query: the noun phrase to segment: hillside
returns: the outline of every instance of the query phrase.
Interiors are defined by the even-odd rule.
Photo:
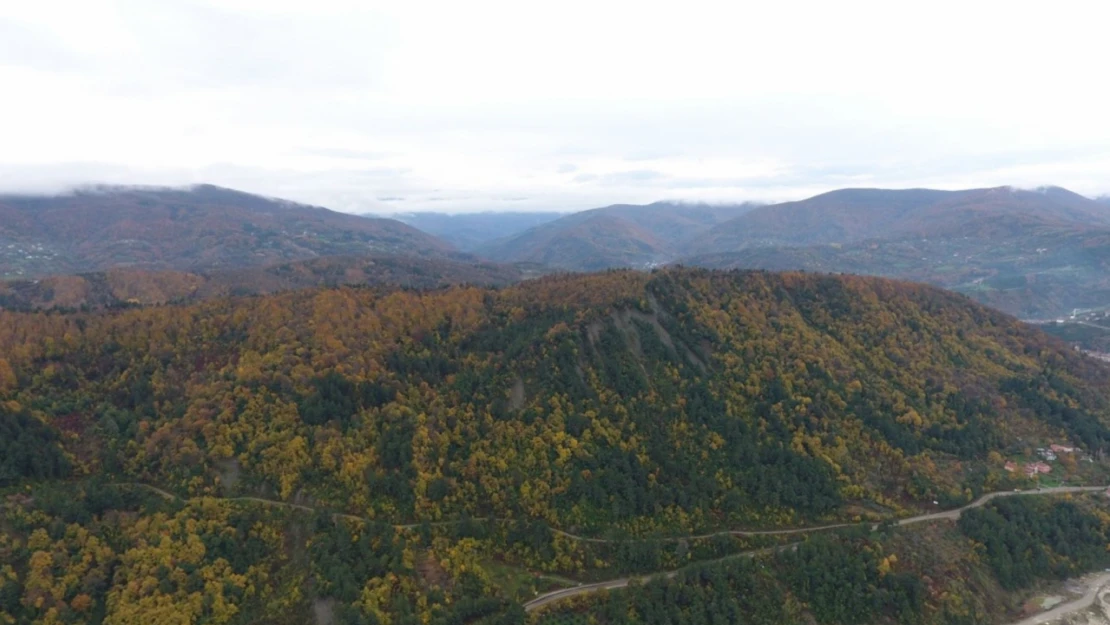
[[[824,244],[846,244],[872,239],[972,236],[983,238],[1020,237],[1030,230],[1047,226],[1068,227],[1110,227],[1110,212],[1102,204],[1057,187],[1029,190],[1002,187],[962,191],[855,189],[832,191],[806,200],[760,207],[696,236],[703,253],[735,252],[750,247],[805,246]]]
[[[493,212],[452,214],[431,212],[417,212],[392,215],[393,218],[446,241],[460,250],[470,252],[485,244],[499,239],[514,236],[529,229],[563,217],[566,213],[546,212]]]
[[[668,261],[674,256],[665,243],[651,232],[624,218],[607,214],[586,212],[530,229],[515,237],[485,245],[475,250],[478,255],[501,262],[529,262],[563,269],[592,271],[615,267],[643,267]]]
[[[377,253],[401,253],[422,256],[442,256],[452,251],[449,245],[396,220],[365,218],[205,185],[187,189],[106,187],[53,196],[0,196],[0,278],[25,278],[122,268],[189,271],[247,267],[322,256]]]
[[[571,270],[595,270],[619,267],[643,268],[672,263],[709,267],[856,273],[925,282],[964,293],[982,302],[1023,318],[1052,318],[1075,308],[1101,307],[1110,304],[1107,244],[1110,239],[1110,211],[1104,201],[1092,200],[1055,186],[1029,190],[1002,187],[959,191],[859,189],[838,190],[800,201],[769,205],[710,206],[661,203],[644,206],[620,205],[573,214],[476,249],[478,254],[504,262],[525,261]]]
[[[849,189],[831,192],[802,201],[762,207],[692,237],[682,263],[715,268],[748,268],[855,273],[925,282],[964,293],[982,302],[1024,318],[1054,317],[1075,308],[1102,306],[1110,302],[1110,283],[1106,278],[1109,260],[1106,244],[1110,239],[1110,212],[1105,205],[1057,187],[1026,191],[1004,187],[963,191]]]
[[[678,536],[725,528],[785,528],[901,516],[964,504],[982,492],[1031,486],[1001,466],[1051,442],[1077,444],[1083,454],[1100,457],[1110,441],[1110,370],[1014,319],[936,288],[871,278],[672,269],[539,278],[500,290],[462,287],[427,293],[339,288],[99,313],[0,313],[0,424],[4,430],[0,487],[11,487],[0,547],[0,601],[40,620],[48,609],[108,614],[114,624],[148,622],[155,609],[223,622],[302,622],[321,610],[345,622],[520,624],[520,599],[554,583],[649,571],[781,543],[790,536],[621,542],[622,537]],[[909,616],[968,593],[963,570],[950,586],[892,577],[889,597],[905,597]],[[796,552],[801,560],[844,567],[848,552],[878,584],[891,569],[880,551],[852,546]],[[784,579],[794,600],[773,602],[831,625],[847,622]],[[1068,459],[1057,463],[1052,479],[1106,480],[1106,464]]]
[[[371,255],[347,257],[326,257],[267,266],[198,273],[120,269],[73,275],[50,276],[39,279],[0,281],[0,309],[98,308],[187,302],[227,296],[259,295],[304,288],[326,286],[390,286],[419,289],[434,289],[452,285],[503,286],[537,275],[537,269],[481,262],[423,258],[395,255]]]
[[[763,206],[720,224],[708,231],[695,233],[702,252],[731,252],[747,247],[757,247],[845,242],[878,236],[890,231],[922,209],[952,198],[957,193],[924,189],[898,190],[866,189],[843,189],[819,195],[806,200]]]
[[[914,236],[871,239],[844,245],[836,244],[790,247],[749,247],[737,252],[690,256],[680,262],[717,269],[744,268],[850,273],[883,276],[928,283],[967,294],[979,301],[1025,319],[1055,318],[1077,308],[1104,307],[1110,300],[1110,228],[1044,226],[1030,227],[1019,220],[999,221],[995,225],[1013,232],[959,236]]]
[[[616,267],[646,267],[667,262],[681,255],[680,243],[696,233],[752,209],[754,205],[721,205],[658,202],[648,205],[617,205],[575,213],[530,229],[517,235],[501,239],[476,248],[474,252],[481,256],[503,262],[536,262],[563,269],[588,271]]]
[[[818,533],[796,543],[723,558],[663,575],[636,577],[633,584],[614,579],[610,590],[574,587],[541,595],[530,607],[550,596],[558,600],[534,609],[536,625],[585,622],[612,625],[664,622],[734,622],[776,625],[783,623],[812,623],[838,625],[873,623],[929,624],[1098,623],[1108,613],[1104,603],[1093,615],[1088,610],[1110,577],[1110,573],[1097,572],[1110,562],[1104,546],[1110,535],[1110,503],[1103,494],[1031,496],[1002,497],[959,512],[955,521],[931,521],[907,527],[845,530],[841,533]],[[1042,606],[1056,605],[1055,613],[1073,612],[1071,619],[1052,619]]]

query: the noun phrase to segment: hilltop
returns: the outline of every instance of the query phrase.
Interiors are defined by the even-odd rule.
[[[699,235],[698,244],[705,253],[735,252],[750,247],[805,246],[821,244],[846,244],[873,239],[899,239],[909,237],[982,237],[986,245],[1002,237],[1020,236],[1033,229],[1047,227],[1110,227],[1110,211],[1097,202],[1057,187],[1029,190],[1001,187],[962,191],[855,189],[832,191],[806,200],[759,207]]]
[[[396,220],[360,217],[287,201],[271,199],[209,185],[202,185],[186,189],[117,187],[98,187],[55,196],[0,196],[0,278],[27,278],[124,268],[156,270],[196,271],[247,267],[333,255],[401,253],[425,257],[443,257],[453,250],[448,244]]]
[[[669,262],[682,254],[681,243],[693,234],[751,209],[755,205],[713,205],[667,202],[658,202],[648,205],[616,205],[575,213],[540,225],[513,236],[501,239],[475,248],[474,253],[501,262],[535,262],[562,269],[589,271],[617,267],[644,267]]]
[[[911,508],[941,495],[961,498],[968,474],[919,466],[923,454],[975,462],[1030,435],[1072,439],[1094,452],[1110,439],[1103,421],[1110,407],[1110,371],[1011,318],[936,288],[871,278],[691,270],[543,277],[499,290],[463,287],[425,293],[387,290],[312,289],[247,299],[216,299],[191,305],[88,314],[1,313],[0,347],[20,384],[8,398],[29,406],[117,404],[115,393],[128,389],[131,413],[184,435],[190,428],[158,406],[189,407],[198,384],[216,393],[268,391],[306,408],[309,395],[339,402],[317,383],[340,384],[331,374],[379,389],[374,408],[352,405],[320,413],[321,423],[289,423],[290,433],[325,426],[349,427],[388,404],[386,396],[420,410],[475,411],[494,420],[481,426],[481,446],[507,461],[520,453],[517,428],[525,424],[533,437],[546,438],[551,427],[580,440],[559,466],[535,465],[535,473],[506,472],[501,488],[561,488],[530,504],[531,513],[564,525],[599,526],[630,522],[667,526],[665,510],[676,505],[688,510],[691,522],[817,519],[836,514],[853,499]],[[433,463],[460,492],[446,503],[453,513],[517,515],[524,509],[512,498],[465,495],[465,467],[476,440]],[[334,498],[336,507],[377,507],[397,521],[421,515],[432,502],[383,500],[353,491]],[[653,490],[600,506],[596,486],[663,469]],[[214,462],[228,451],[207,434],[196,476],[215,488]],[[633,461],[588,430],[624,431],[647,455]],[[717,486],[698,480],[722,470],[731,475],[730,504],[724,507]],[[700,450],[718,436],[730,443],[708,457],[680,459],[687,443]],[[247,456],[240,460],[262,472],[252,478],[275,489],[281,481]],[[222,328],[208,340],[186,329],[197,322]],[[749,469],[778,473],[773,494]],[[903,478],[928,479],[908,500]],[[146,466],[142,476],[167,484],[174,479]],[[695,429],[682,435],[669,429],[687,421]],[[404,396],[412,388],[426,388],[426,398]],[[107,356],[99,348],[106,339],[115,345]],[[65,336],[69,348],[46,347]],[[36,377],[49,363],[56,376]],[[311,485],[311,471],[293,481]],[[268,357],[297,352],[289,362]],[[788,441],[804,435],[801,449]],[[465,429],[446,436],[478,435]],[[183,366],[198,357],[207,365]],[[149,388],[151,375],[164,381]]]
[[[1052,441],[1078,446],[1080,456],[1057,463],[1052,477],[1100,483],[1107,473],[1101,458],[1110,440],[1110,369],[1012,318],[937,288],[873,278],[671,269],[544,277],[503,288],[453,287],[432,292],[379,289],[310,289],[249,298],[219,298],[186,305],[94,312],[0,313],[0,425],[4,430],[0,486],[13,488],[0,545],[14,565],[0,584],[0,598],[29,616],[64,603],[137,618],[154,604],[187,614],[206,604],[231,606],[247,620],[302,622],[318,604],[354,621],[392,615],[406,625],[422,614],[437,625],[471,618],[518,625],[522,578],[541,583],[528,569],[587,579],[650,571],[778,543],[775,536],[608,543],[600,538],[684,536],[728,528],[777,529],[890,518],[965,504],[982,492],[1032,486],[1002,465]],[[43,596],[43,558],[21,545],[55,551],[59,579],[109,567],[103,581]],[[903,588],[911,612],[972,592],[963,586]],[[892,563],[860,562],[878,580]],[[204,585],[209,576],[227,577],[226,585]],[[840,622],[814,607],[819,623]],[[155,490],[118,490],[140,482]],[[875,553],[846,545],[848,554]]]

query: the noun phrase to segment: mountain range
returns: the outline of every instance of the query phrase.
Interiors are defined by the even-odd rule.
[[[400,253],[422,257],[447,257],[454,250],[449,244],[396,220],[366,218],[287,201],[271,199],[209,185],[201,185],[185,189],[118,187],[95,187],[61,195],[41,196],[0,195],[0,278],[31,277],[126,268],[189,271],[235,268],[334,255]]]
[[[643,267],[667,263],[681,257],[690,238],[698,233],[720,225],[755,208],[755,204],[715,205],[668,202],[658,202],[647,205],[616,205],[575,213],[535,227],[515,236],[488,243],[475,249],[476,254],[500,262],[531,262],[568,270],[589,271],[617,267]]]
[[[570,215],[475,250],[481,255],[503,262],[526,260],[569,270],[592,270],[677,263],[719,268],[755,268],[868,274],[927,282],[969,294],[976,299],[1023,317],[1057,316],[1073,309],[1110,305],[1110,205],[1055,187],[1027,190],[1004,187],[964,191],[849,189],[830,192],[805,200],[778,204],[702,207],[665,203],[636,207],[610,207]]]
[[[101,283],[95,274],[125,269],[140,272],[167,271],[203,275],[208,286],[195,293],[262,293],[284,288],[332,283],[336,271],[352,270],[348,284],[455,284],[465,274],[477,284],[492,284],[553,271],[593,271],[616,268],[649,268],[668,264],[866,274],[925,282],[953,290],[1026,319],[1056,318],[1074,310],[1110,306],[1110,201],[1089,199],[1056,186],[1027,190],[1004,187],[955,191],[929,190],[842,189],[799,201],[774,204],[710,204],[660,202],[644,205],[616,205],[574,213],[409,213],[390,218],[351,215],[204,185],[187,189],[99,187],[59,196],[0,196],[0,277],[33,281],[47,276],[86,274],[92,286]],[[81,287],[49,289],[24,283],[7,286],[7,301],[41,306],[46,302],[79,302]],[[293,271],[299,278],[279,281],[267,267],[330,257],[345,257]],[[379,262],[388,257],[437,261],[420,269],[424,278],[412,282],[416,264],[400,274]],[[350,258],[378,258],[378,263],[353,270]],[[246,270],[237,286],[224,288],[237,270]],[[186,284],[167,276],[161,283]],[[111,297],[92,296],[91,301],[112,301]],[[381,275],[365,274],[372,265]]]

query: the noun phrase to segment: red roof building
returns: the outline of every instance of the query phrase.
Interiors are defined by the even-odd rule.
[[[1041,473],[1045,474],[1050,473],[1052,469],[1051,466],[1043,462],[1036,462],[1032,463],[1028,463],[1025,467],[1025,472],[1028,477],[1033,477]]]

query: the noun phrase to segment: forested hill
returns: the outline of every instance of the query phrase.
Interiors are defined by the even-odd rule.
[[[320,623],[410,625],[523,625],[523,605],[540,591],[585,581],[664,570],[778,543],[778,537],[675,537],[724,528],[779,528],[894,516],[963,503],[984,491],[1032,486],[1002,464],[1048,442],[1070,442],[1092,452],[1107,446],[1109,370],[1015,320],[935,288],[869,278],[670,269],[544,277],[499,290],[467,287],[428,292],[338,288],[90,313],[0,313],[0,623]],[[908,557],[899,565],[877,545],[851,538],[750,567],[735,559],[725,577],[682,576],[675,592],[712,592],[697,601],[763,596],[749,585],[784,566],[759,613],[810,611],[821,625],[863,623],[862,604],[843,597],[871,597],[877,614],[900,614],[899,622],[918,623],[920,613],[961,624],[986,582],[970,582],[965,563],[927,565],[929,583]],[[635,613],[614,597],[599,622],[644,622],[648,608],[634,590]],[[1057,472],[1099,484],[1103,463],[1061,463]],[[944,542],[964,554],[967,540],[947,537]],[[833,592],[842,582],[859,591]]]
[[[62,465],[77,473],[113,472],[187,493],[220,492],[234,464],[240,487],[289,499],[299,494],[340,510],[399,522],[473,515],[540,518],[560,527],[597,531],[613,526],[668,531],[683,526],[778,525],[843,516],[860,507],[890,512],[940,498],[956,502],[998,477],[986,472],[988,452],[1019,449],[1032,440],[1069,440],[1093,451],[1107,445],[1110,378],[1107,370],[1008,317],[931,287],[865,278],[676,269],[543,278],[502,290],[459,288],[433,293],[321,290],[102,314],[2,314],[0,323],[0,397],[9,413],[31,413],[44,448],[34,454],[69,458],[53,468],[8,463],[7,472],[56,475]]]
[[[41,279],[0,281],[0,309],[13,310],[99,308],[188,302],[234,295],[260,295],[295,289],[324,286],[388,286],[418,289],[434,289],[449,285],[469,284],[481,286],[502,286],[522,280],[536,269],[468,260],[427,259],[409,255],[332,256],[272,265],[199,273],[121,269],[73,275],[49,276]]]
[[[356,216],[292,202],[263,197],[210,185],[200,185],[189,188],[97,187],[60,195],[0,195],[0,278],[31,279],[45,276],[126,268],[153,271],[207,271],[246,268],[327,256],[401,254],[440,259],[453,255],[451,245],[396,220]]]

